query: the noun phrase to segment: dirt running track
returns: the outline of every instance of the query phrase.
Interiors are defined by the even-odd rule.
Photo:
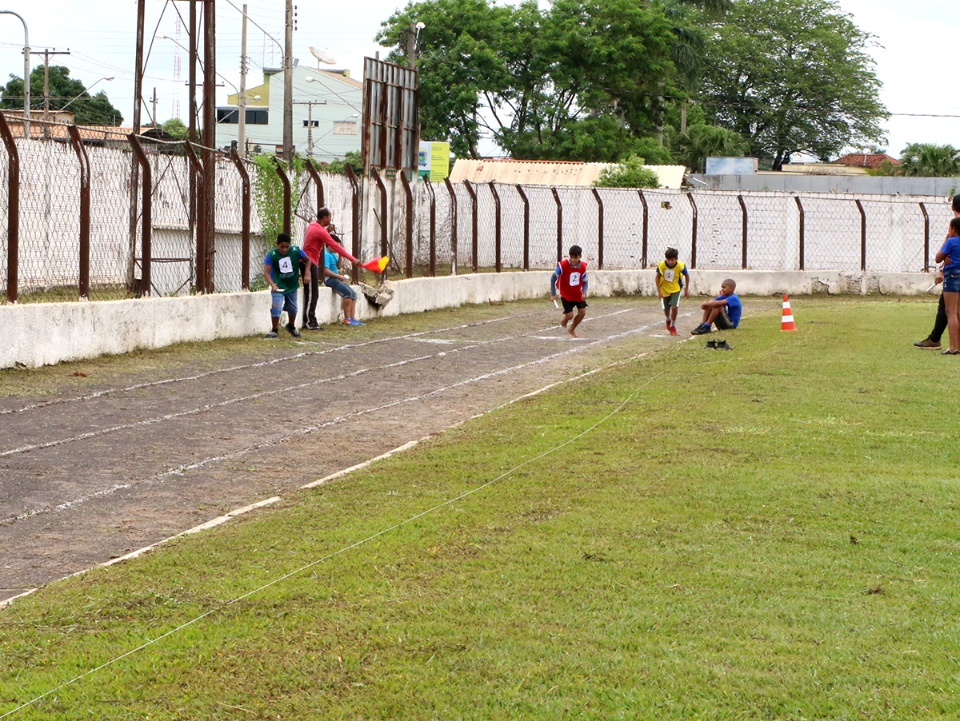
[[[593,300],[578,340],[556,326],[558,315],[547,303],[519,303],[487,308],[481,321],[457,324],[450,313],[419,321],[430,329],[414,333],[390,330],[398,324],[375,320],[363,328],[306,335],[300,343],[264,341],[262,353],[224,360],[221,369],[198,365],[190,371],[159,378],[155,371],[131,373],[109,387],[85,388],[51,396],[0,398],[0,602],[57,579],[165,539],[228,512],[275,495],[290,494],[303,485],[449,427],[551,383],[647,350],[663,349],[691,337],[693,301],[682,310],[679,339],[667,336],[658,305],[654,299],[623,298]]]

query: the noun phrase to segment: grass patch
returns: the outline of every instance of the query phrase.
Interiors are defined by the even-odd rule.
[[[13,717],[20,719],[130,718],[709,719],[944,718],[960,715],[956,565],[960,545],[957,448],[951,437],[960,418],[943,387],[958,371],[956,360],[910,347],[932,321],[933,305],[870,300],[793,300],[799,333],[780,333],[774,322],[752,322],[728,337],[735,352],[705,351],[701,339],[571,383],[488,415],[369,469],[208,533],[179,540],[139,560],[54,584],[0,612],[0,713],[57,688]],[[62,684],[108,663],[73,684]]]

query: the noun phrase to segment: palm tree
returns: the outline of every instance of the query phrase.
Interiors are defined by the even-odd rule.
[[[960,177],[960,151],[950,145],[939,145],[919,143],[911,143],[903,150],[901,156],[901,167],[905,176],[918,177]]]
[[[695,170],[703,170],[704,160],[708,157],[743,157],[749,150],[749,143],[734,131],[719,127],[707,125],[694,125],[685,134],[681,135],[679,140],[680,150],[680,159],[686,166]]]

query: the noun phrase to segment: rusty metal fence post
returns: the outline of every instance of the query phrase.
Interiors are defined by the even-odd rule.
[[[405,216],[405,273],[407,278],[412,278],[414,269],[413,256],[414,252],[413,233],[413,195],[411,185],[404,172],[398,172],[404,192],[406,201]]]
[[[436,196],[432,185],[428,180],[425,185],[429,195],[429,272],[431,277],[436,277]]]
[[[8,303],[14,304],[18,301],[19,245],[20,199],[20,157],[12,133],[6,121],[4,113],[0,112],[0,131],[8,156],[8,230],[7,287],[6,297]]]
[[[530,259],[530,205],[529,200],[521,185],[517,184],[516,188],[524,206],[523,215],[523,270],[529,271]]]
[[[472,223],[471,227],[472,237],[472,272],[476,273],[478,270],[478,203],[475,191],[469,181],[464,180],[464,184],[470,196],[472,204]]]
[[[241,207],[241,286],[243,290],[249,291],[250,271],[250,227],[251,205],[251,185],[249,175],[236,149],[232,148],[230,152],[230,157],[240,176],[242,188]]]
[[[308,159],[306,163],[306,168],[312,179],[316,187],[316,206],[318,210],[325,207],[324,188],[322,180],[317,169],[314,165],[312,160]]]
[[[648,261],[648,244],[649,222],[649,216],[647,202],[646,198],[642,190],[638,190],[639,195],[643,212],[642,223],[641,246],[641,267],[646,269]]]
[[[862,203],[858,198],[854,201],[860,214],[861,226],[861,260],[860,267],[861,271],[866,271],[867,238],[867,224],[866,215]]]
[[[457,274],[458,250],[458,205],[455,191],[448,177],[444,181],[450,197],[451,209],[450,217],[451,239],[451,271],[454,276]]]
[[[196,293],[206,293],[208,289],[207,266],[206,260],[207,256],[208,230],[205,213],[198,213],[194,225],[196,232]],[[185,144],[191,169],[191,176],[194,180],[194,186],[196,190],[196,208],[205,209],[205,185],[203,181],[203,168],[192,143],[188,140]]]
[[[495,207],[495,269],[497,273],[502,272],[502,222],[500,198],[496,189],[495,183],[492,180],[489,184]]]
[[[151,295],[151,276],[152,254],[151,236],[152,230],[152,172],[149,160],[135,133],[131,133],[127,136],[132,146],[134,155],[142,172],[142,198],[143,210],[141,220],[141,252],[142,262],[141,291],[140,295]]]
[[[352,244],[351,253],[359,259],[361,253],[360,244],[360,219],[361,189],[359,180],[351,165],[348,162],[345,167],[347,175],[351,188],[351,203]],[[359,265],[353,264],[351,271],[351,280],[355,284],[359,282]]]
[[[388,196],[386,187],[378,171],[374,168],[371,172],[378,189],[380,197],[380,204],[379,202],[380,214],[379,222],[380,230],[380,256],[388,256],[388,225],[387,204]],[[384,275],[386,277],[386,269]]]
[[[692,209],[691,236],[691,244],[690,267],[696,270],[697,264],[697,247],[698,225],[698,208],[692,193],[686,193],[687,197]]]
[[[556,225],[557,231],[557,264],[563,259],[563,207],[557,190],[554,186],[551,190],[555,201],[557,212],[557,221]]]
[[[283,227],[283,232],[289,236],[292,228],[292,193],[290,179],[283,167],[283,163],[275,156],[273,158],[275,169],[283,187],[283,210],[284,214]]]
[[[805,238],[805,224],[804,209],[799,195],[794,197],[799,213],[799,270],[804,270]]]
[[[71,144],[78,158],[80,174],[80,193],[79,256],[79,297],[83,300],[89,299],[90,289],[90,239],[91,217],[90,205],[91,201],[91,176],[89,159],[82,141],[79,130],[74,124],[68,127]]]
[[[923,218],[924,224],[924,248],[923,252],[924,262],[924,272],[929,271],[930,247],[930,219],[924,202],[920,202],[919,205]]]
[[[598,269],[602,271],[604,262],[604,203],[597,188],[592,189],[593,194],[598,206],[598,228],[597,232],[598,242]]]
[[[737,196],[739,205],[741,209],[741,232],[742,236],[741,259],[741,268],[746,271],[748,263],[748,211],[742,194]]]

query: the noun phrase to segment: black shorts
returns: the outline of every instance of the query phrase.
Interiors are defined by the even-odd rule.
[[[580,309],[584,309],[588,306],[585,300],[577,301],[570,301],[562,297],[561,296],[561,301],[563,308],[564,314],[571,313],[575,308]]]
[[[729,316],[727,309],[723,308],[718,316],[716,317],[714,322],[718,330],[730,330],[735,328]]]

